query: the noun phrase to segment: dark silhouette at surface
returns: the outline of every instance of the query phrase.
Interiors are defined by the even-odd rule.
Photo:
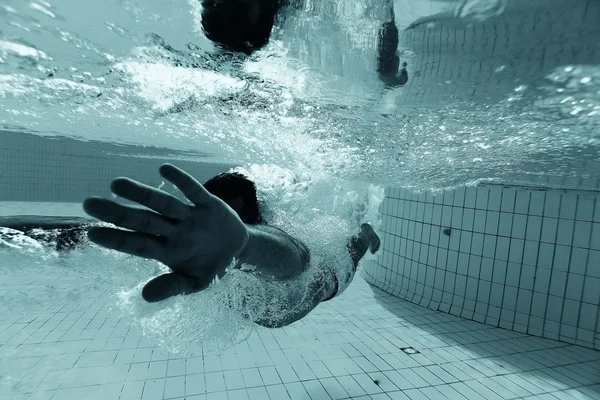
[[[383,23],[379,31],[378,44],[378,49],[377,72],[380,79],[386,86],[394,87],[406,85],[408,79],[408,74],[406,70],[407,65],[404,61],[402,70],[398,73],[400,61],[397,51],[399,43],[399,32],[396,26],[394,12],[392,7],[391,12],[391,20]]]
[[[279,0],[202,0],[202,24],[206,37],[225,50],[235,52],[239,52],[249,55],[263,47],[268,43],[277,12],[282,4]]]
[[[214,42],[216,46],[226,53],[239,53],[250,55],[267,45],[278,13],[286,13],[285,9],[289,7],[299,7],[302,2],[290,0],[201,0],[203,8],[202,15],[202,24],[204,32],[207,38]],[[399,32],[395,23],[393,5],[390,5],[391,20],[383,23],[378,34],[378,47],[377,74],[381,81],[388,87],[395,87],[405,85],[408,80],[405,62],[403,70],[399,72],[400,61],[397,53],[399,38]]]

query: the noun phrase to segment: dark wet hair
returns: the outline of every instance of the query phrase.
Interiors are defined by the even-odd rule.
[[[277,12],[280,6],[280,0],[202,0],[202,27],[207,38],[226,50],[244,53],[249,55],[263,47],[268,43]]]
[[[233,172],[219,174],[207,181],[204,186],[210,193],[229,204],[238,197],[242,200],[242,208],[238,213],[241,220],[247,224],[261,224],[263,222],[254,182],[250,180],[242,174]]]

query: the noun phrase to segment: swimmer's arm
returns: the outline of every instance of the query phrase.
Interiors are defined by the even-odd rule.
[[[305,244],[281,230],[276,228],[262,225],[247,225],[249,237],[248,242],[239,257],[239,262],[255,266],[256,270],[272,276],[277,279],[284,280],[295,278],[303,272],[310,261],[310,254],[308,249]]]

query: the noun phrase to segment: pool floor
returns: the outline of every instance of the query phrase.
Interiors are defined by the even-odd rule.
[[[330,399],[419,400],[456,399],[600,399],[600,352],[576,346],[491,327],[437,312],[400,300],[373,287],[357,276],[350,288],[339,298],[321,305],[308,317],[289,327],[274,330],[262,329],[255,331],[247,341],[219,354],[204,352],[202,356],[186,358],[162,352],[122,320],[109,313],[107,295],[72,304],[48,304],[47,312],[24,315],[0,314],[0,399],[99,399],[103,400],[170,399],[206,400],[269,399],[274,400],[297,399],[324,400]],[[12,281],[0,281],[0,291],[9,292],[35,287],[35,282],[16,285]]]

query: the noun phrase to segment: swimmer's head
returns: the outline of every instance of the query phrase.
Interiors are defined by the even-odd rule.
[[[244,53],[249,55],[263,47],[268,43],[280,0],[202,0],[202,27],[207,38],[225,50]]]
[[[223,173],[216,176],[207,181],[204,185],[208,192],[219,198],[229,205],[239,216],[243,223],[256,225],[263,223],[257,196],[255,184],[240,173],[231,172],[229,173]]]

